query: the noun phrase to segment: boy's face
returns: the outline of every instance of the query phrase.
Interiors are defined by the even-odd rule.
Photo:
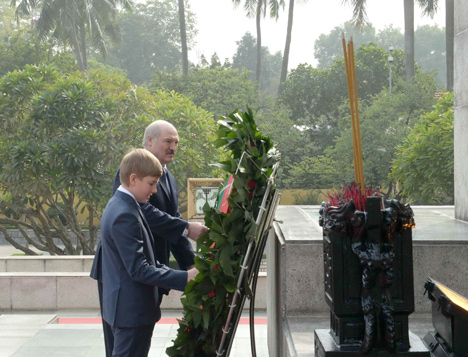
[[[141,179],[135,174],[131,174],[130,179],[130,185],[129,190],[135,197],[138,202],[142,203],[146,203],[151,195],[157,191],[157,184],[160,178],[156,176],[147,176]]]

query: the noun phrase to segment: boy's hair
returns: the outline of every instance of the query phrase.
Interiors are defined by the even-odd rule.
[[[129,180],[132,173],[136,174],[138,178],[142,179],[147,176],[160,177],[162,174],[162,167],[159,161],[153,154],[148,151],[144,149],[134,149],[126,154],[122,160],[120,166],[120,181],[127,186],[129,185]]]

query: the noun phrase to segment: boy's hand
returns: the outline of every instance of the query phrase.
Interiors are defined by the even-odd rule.
[[[208,227],[207,227],[202,224],[198,222],[189,222],[189,227],[187,236],[191,239],[195,241],[197,241],[199,237],[209,230]]]
[[[188,273],[187,278],[187,283],[192,280],[194,280],[196,276],[199,272],[198,269],[194,268],[187,270]]]

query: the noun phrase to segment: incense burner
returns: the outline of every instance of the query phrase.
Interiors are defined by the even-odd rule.
[[[366,197],[366,211],[357,210],[353,200],[338,207],[323,203],[320,212],[319,222],[323,229],[325,299],[330,308],[330,328],[329,335],[337,351],[363,354],[381,351],[404,353],[410,351],[410,337],[408,327],[408,317],[414,310],[413,264],[412,259],[412,234],[411,230],[414,226],[413,213],[409,205],[403,205],[395,200],[385,200],[380,197]],[[318,335],[316,342],[316,356],[326,355],[327,352]]]

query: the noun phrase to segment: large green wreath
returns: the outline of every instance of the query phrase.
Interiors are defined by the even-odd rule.
[[[182,301],[184,309],[183,317],[179,322],[178,334],[173,345],[165,351],[170,356],[215,356],[221,341],[231,302],[235,291],[248,243],[257,236],[258,227],[256,221],[267,186],[268,179],[272,175],[274,166],[279,160],[279,154],[268,137],[263,136],[257,129],[251,109],[243,113],[237,111],[220,121],[215,143],[216,147],[223,147],[230,152],[229,158],[217,165],[234,176],[233,188],[228,200],[230,211],[223,213],[205,204],[205,224],[211,230],[198,239],[195,265],[199,271],[195,280],[187,284]],[[247,281],[242,288],[244,294],[250,297],[250,289]]]

